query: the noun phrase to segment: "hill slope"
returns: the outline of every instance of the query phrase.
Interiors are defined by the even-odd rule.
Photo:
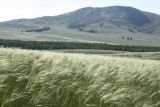
[[[46,52],[34,51],[15,49],[0,49],[0,102],[0,106],[7,107],[73,107],[127,107],[159,107],[160,103],[159,99],[160,81],[160,61],[142,60],[138,59],[113,57],[93,55],[74,54],[70,54]]]
[[[89,7],[65,14],[57,16],[51,16],[41,17],[33,19],[21,19],[4,22],[0,23],[0,37],[3,38],[15,39],[30,40],[46,40],[65,41],[69,41],[92,42],[103,42],[115,44],[134,45],[160,45],[159,43],[160,39],[160,16],[155,14],[142,11],[131,7],[115,6],[110,6],[112,7],[97,8],[93,8]],[[39,29],[43,27],[50,27],[50,31],[40,32],[21,32],[22,30]],[[127,40],[128,36],[129,38],[133,37],[134,41],[129,41]],[[125,40],[120,39],[124,36]]]

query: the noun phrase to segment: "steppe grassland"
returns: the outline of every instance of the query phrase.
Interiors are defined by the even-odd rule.
[[[107,56],[93,55],[62,53],[58,52],[36,51],[16,49],[7,49],[1,48],[0,51],[0,106],[3,107],[159,107],[160,105],[160,62],[151,60],[142,60],[134,58],[124,58]]]

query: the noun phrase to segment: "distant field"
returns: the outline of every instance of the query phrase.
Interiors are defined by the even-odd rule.
[[[92,53],[99,53],[99,51],[103,53],[108,52],[103,50],[107,50],[121,51],[138,52],[158,52],[160,51],[160,47],[156,46],[142,46],[126,45],[120,45],[101,43],[94,43],[78,42],[66,42],[50,41],[23,41],[19,40],[5,39],[0,39],[0,45],[1,47],[20,48],[24,49],[41,50],[58,50],[73,49],[69,52],[71,52],[78,49],[83,51],[84,49],[84,53],[90,52]],[[94,49],[98,52],[94,51],[95,52],[89,51]]]
[[[160,107],[160,96],[159,92],[160,88],[160,62],[151,60],[132,58],[125,58],[109,56],[95,55],[89,55],[77,53],[50,52],[46,51],[36,51],[17,49],[7,49],[1,48],[0,51],[0,106],[3,107]],[[110,51],[109,53],[114,53]]]
[[[149,34],[140,33],[120,32],[114,32],[114,30],[107,33],[92,33],[82,32],[74,29],[60,28],[56,28],[52,27],[50,31],[44,32],[25,32],[21,32],[22,29],[19,28],[15,29],[7,29],[0,28],[0,39],[13,39],[33,41],[33,40],[44,41],[54,41],[73,42],[81,42],[98,43],[104,43],[120,45],[126,45],[151,46],[160,46],[160,36],[157,36]],[[127,40],[122,39],[123,36],[127,38],[127,37],[131,37],[134,39],[132,40]]]
[[[118,57],[116,56],[121,57],[135,58],[142,59],[147,59],[156,60],[160,60],[160,52],[132,52],[120,51],[108,50],[104,50],[88,49],[73,49],[71,50],[67,49],[65,50],[55,50],[52,52],[58,52],[71,53],[75,53],[86,54],[93,55],[95,54],[103,56],[109,56]]]

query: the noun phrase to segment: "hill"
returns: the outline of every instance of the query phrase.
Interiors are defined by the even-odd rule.
[[[155,14],[139,10],[132,7],[114,6],[109,7],[99,8],[95,8],[89,7],[80,9],[76,11],[61,15],[57,16],[49,16],[41,17],[33,19],[19,19],[0,23],[0,38],[5,39],[10,39],[31,40],[46,40],[53,41],[84,42],[103,42],[112,44],[133,45],[160,46],[159,41],[160,43],[160,15]],[[39,29],[43,28],[46,27],[50,28],[49,30],[45,30],[42,32],[21,32],[23,31]],[[128,39],[132,38],[132,40],[131,41]]]
[[[1,48],[0,51],[0,101],[0,106],[5,107],[71,107],[135,107],[159,107],[160,105],[159,96],[160,84],[160,65],[160,61],[144,60],[129,58],[111,57],[107,56],[78,54],[60,53],[51,52],[43,51],[33,51],[17,49],[5,49]]]

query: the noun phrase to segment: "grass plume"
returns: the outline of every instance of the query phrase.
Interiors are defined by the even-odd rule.
[[[114,57],[95,55],[73,54],[61,53],[42,51],[35,51],[16,49],[5,49],[1,48],[0,51],[0,107],[160,107],[160,62],[151,60],[143,60],[131,58],[126,58]]]

